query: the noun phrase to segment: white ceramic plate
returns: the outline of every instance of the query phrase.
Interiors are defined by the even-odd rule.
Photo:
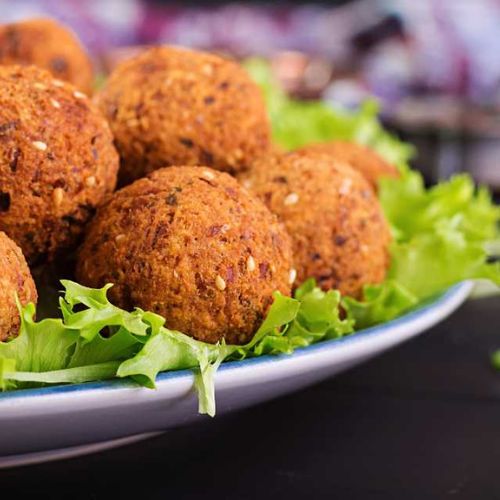
[[[144,389],[126,381],[111,381],[0,393],[0,468],[62,458],[96,451],[139,439],[143,435],[189,424],[206,417],[197,414],[197,399],[193,389],[193,376],[189,370],[159,374],[156,390]],[[215,376],[217,413],[221,414],[253,405],[305,387],[356,365],[428,329],[452,313],[468,297],[472,283],[463,283],[452,288],[433,301],[395,320],[340,339],[323,342],[297,351],[291,356],[268,356],[223,364]]]

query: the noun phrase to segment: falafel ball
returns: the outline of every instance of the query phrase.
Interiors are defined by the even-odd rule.
[[[0,26],[0,65],[9,65],[13,64],[26,65],[34,65],[46,69],[56,78],[72,83],[80,90],[91,95],[94,77],[90,59],[74,33],[52,19],[43,18],[27,20]]]
[[[240,65],[236,63],[208,53],[164,46],[150,49],[119,65],[115,70],[97,97],[101,109],[110,123],[121,158],[120,181],[122,185],[141,177],[158,168],[174,165],[201,165],[210,166],[218,170],[234,173],[249,165],[257,157],[267,152],[270,147],[270,127],[262,94],[259,88]]]
[[[250,340],[262,321],[272,301],[274,290],[290,295],[291,243],[283,227],[259,200],[250,194],[231,176],[205,167],[171,167],[158,170],[115,193],[98,211],[78,256],[77,279],[93,288],[110,282],[115,284],[110,290],[111,299],[123,308],[130,309],[136,306],[164,315],[168,328],[176,329],[203,341],[214,343],[224,338],[229,343],[241,344]]]
[[[104,118],[86,96],[71,85],[54,79],[48,72],[34,66],[0,66],[0,229],[8,234],[22,249],[28,261],[33,264],[40,260],[52,259],[58,250],[74,246],[97,205],[115,187],[119,158],[112,142],[112,135]]]
[[[338,289],[344,294],[358,298],[362,296],[363,285],[379,283],[384,279],[389,262],[388,248],[390,240],[389,228],[373,189],[362,175],[347,165],[328,156],[315,153],[293,152],[260,159],[253,166],[251,170],[240,177],[243,185],[254,191],[283,223],[291,236],[298,284],[310,277],[314,277],[323,290]]]
[[[330,156],[334,159],[348,164],[354,169],[358,171],[365,177],[376,191],[378,188],[378,180],[383,177],[398,177],[399,173],[396,167],[390,164],[375,151],[358,143],[345,141],[332,141],[334,142],[318,143],[308,145],[300,149],[300,151],[309,152],[314,152]]]
[[[16,293],[21,304],[25,305],[30,302],[37,302],[37,291],[28,266],[20,248],[4,233],[0,231],[0,266],[2,270],[0,274],[0,341],[4,341],[18,334],[20,323],[20,317],[16,302]]]

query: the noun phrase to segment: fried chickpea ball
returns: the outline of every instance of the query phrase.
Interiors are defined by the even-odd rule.
[[[389,261],[388,247],[390,240],[389,229],[374,191],[362,175],[347,165],[328,156],[315,153],[294,152],[269,156],[256,162],[250,171],[241,176],[242,184],[255,192],[285,225],[292,239],[295,267],[297,271],[297,285],[310,277],[315,278],[319,286],[325,290],[338,289],[344,294],[358,298],[362,296],[363,285],[378,283],[384,280]]]
[[[33,264],[46,258],[52,259],[58,250],[74,247],[84,227],[103,197],[114,189],[119,161],[107,123],[86,96],[70,85],[53,79],[49,73],[36,67],[0,66],[0,229],[8,234],[22,249],[28,261]]]
[[[300,151],[321,153],[332,157],[334,159],[346,163],[354,169],[358,171],[365,177],[376,191],[378,188],[378,180],[383,177],[398,177],[399,173],[396,167],[390,164],[375,151],[357,143],[344,141],[335,141],[331,142],[310,144],[300,149]]]
[[[272,301],[274,290],[289,295],[291,290],[291,243],[283,227],[259,200],[251,195],[231,176],[203,167],[171,167],[158,170],[115,193],[98,211],[78,256],[77,278],[88,286],[99,287],[109,282],[115,284],[110,290],[111,299],[123,308],[130,309],[136,306],[164,315],[168,328],[176,329],[202,341],[214,343],[224,338],[229,343],[241,344],[250,340],[262,321]]]
[[[234,173],[248,166],[254,159],[268,151],[270,144],[270,127],[262,94],[258,87],[238,64],[212,54],[171,47],[158,47],[146,51],[118,66],[112,74],[97,98],[101,109],[110,123],[121,159],[120,182],[126,184],[158,168],[173,165],[206,165],[222,171]]]
[[[37,291],[28,266],[20,248],[4,233],[0,231],[0,265],[1,269],[0,276],[0,341],[4,341],[12,337],[17,335],[20,325],[20,317],[16,302],[16,293],[21,304],[25,305],[30,302],[37,302]]]
[[[72,83],[80,90],[91,95],[94,77],[91,61],[76,36],[70,30],[51,19],[42,18],[23,21],[0,26],[0,65],[34,65],[46,69],[56,78]]]

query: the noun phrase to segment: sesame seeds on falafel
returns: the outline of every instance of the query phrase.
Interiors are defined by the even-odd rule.
[[[252,190],[284,224],[292,240],[295,269],[290,272],[290,282],[296,285],[311,277],[315,278],[319,286],[326,290],[334,288],[347,295],[361,297],[364,284],[378,283],[384,280],[389,261],[388,247],[390,240],[389,228],[375,194],[364,177],[346,164],[332,159],[326,155],[299,151],[290,153],[280,153],[263,157],[254,163],[251,169],[240,176],[240,180]]]
[[[109,291],[112,301],[124,308],[139,307],[159,313],[166,318],[166,325],[201,340],[213,343],[224,339],[229,343],[244,343],[250,340],[262,321],[273,300],[273,293],[277,290],[286,295],[290,294],[291,247],[289,237],[282,226],[261,202],[249,193],[230,175],[202,167],[186,167],[160,169],[116,192],[97,212],[78,257],[77,278],[88,286],[101,286],[108,282],[116,283]]]
[[[209,53],[164,46],[150,49],[118,66],[97,96],[99,105],[110,123],[121,158],[120,183],[124,185],[158,168],[173,165],[204,165],[234,174],[247,166],[255,159],[270,149],[270,126],[263,97],[260,89],[240,65]]]
[[[74,96],[75,89],[71,84],[54,85],[54,80],[48,72],[34,66],[0,66],[0,171],[0,197],[9,201],[0,206],[0,229],[6,232],[22,249],[28,261],[34,263],[53,258],[62,249],[72,248],[78,241],[95,208],[115,186],[119,160],[108,125],[95,106],[87,99],[81,99]]]

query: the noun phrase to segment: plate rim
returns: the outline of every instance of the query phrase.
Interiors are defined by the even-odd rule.
[[[358,343],[368,338],[376,337],[407,324],[413,323],[433,312],[437,312],[449,303],[454,303],[455,299],[459,302],[452,310],[456,309],[466,298],[474,286],[472,281],[463,281],[448,288],[433,300],[390,321],[364,329],[358,331],[353,334],[334,339],[325,340],[309,346],[297,349],[291,354],[267,355],[222,363],[218,370],[218,374],[262,364],[277,363],[315,355],[319,352],[329,351],[342,345]],[[106,380],[73,384],[64,384],[28,389],[0,392],[0,408],[3,404],[24,399],[37,399],[49,396],[61,396],[77,393],[104,392],[115,391],[128,388],[133,389],[142,388],[138,384],[128,379],[110,379]],[[193,379],[193,373],[192,369],[185,369],[159,373],[156,380],[157,388],[164,383],[179,379]],[[434,323],[446,318],[446,314]]]

